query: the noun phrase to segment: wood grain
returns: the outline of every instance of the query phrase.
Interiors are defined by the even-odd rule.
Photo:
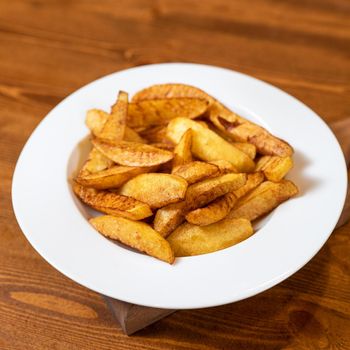
[[[248,2],[219,0],[149,1],[145,0],[115,1],[3,0],[0,4],[0,165],[1,172],[0,215],[0,349],[245,349],[350,349],[350,223],[337,230],[312,261],[285,282],[255,297],[233,304],[215,308],[178,312],[128,338],[119,327],[100,296],[74,283],[53,269],[31,247],[16,224],[11,205],[11,178],[18,155],[30,133],[53,106],[77,88],[100,76],[125,68],[143,64],[170,61],[185,61],[217,65],[238,70],[269,82],[289,92],[311,107],[329,123],[350,116],[350,2],[345,0],[296,1],[252,0]]]

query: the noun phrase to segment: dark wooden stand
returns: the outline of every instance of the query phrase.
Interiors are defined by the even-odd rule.
[[[124,332],[129,335],[175,312],[176,310],[153,308],[132,304],[103,296],[109,308],[120,324]],[[334,122],[330,126],[337,137],[343,150],[348,168],[349,168],[350,158],[350,118],[348,118],[338,122]],[[341,216],[336,227],[338,228],[347,222],[350,216],[350,190],[348,187],[347,199]]]

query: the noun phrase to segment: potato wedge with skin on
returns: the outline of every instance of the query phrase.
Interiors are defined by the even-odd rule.
[[[125,166],[115,165],[109,168],[95,173],[81,174],[76,178],[77,182],[84,186],[91,187],[98,189],[106,189],[117,188],[119,187],[132,178],[140,174],[157,171],[156,170],[158,166],[148,167],[133,167]]]
[[[175,147],[174,151],[173,166],[173,172],[178,167],[186,164],[191,162],[192,160],[191,145],[192,147],[192,130],[188,129],[182,136],[179,142]]]
[[[199,226],[188,223],[185,223],[178,227],[173,233],[169,235],[167,239],[174,252],[176,257],[187,256],[191,256],[209,253],[224,249],[234,245],[250,237],[253,233],[253,229],[249,221],[244,219],[225,219],[210,225],[204,226]]]
[[[181,201],[176,203],[170,204],[161,208],[157,210],[154,220],[154,229],[158,232],[164,237],[166,237],[174,230],[185,220],[184,216],[185,202]]]
[[[266,129],[239,116],[217,101],[210,106],[209,117],[210,121],[220,130],[233,140],[239,142],[248,142],[254,144],[259,153],[265,155],[290,156],[293,154],[293,148],[286,142],[269,133]]]
[[[83,176],[99,172],[107,169],[111,167],[114,163],[95,148],[93,148],[90,152],[88,158],[88,159],[84,164],[80,171],[79,170],[78,178],[82,176]]]
[[[240,149],[240,150],[248,155],[251,159],[255,159],[256,155],[256,148],[253,144],[246,142],[234,142],[233,144],[236,148]]]
[[[144,130],[140,131],[140,134],[143,139],[147,140],[148,143],[168,143],[175,146],[175,144],[168,139],[166,135],[166,130],[167,130],[166,126],[154,126],[156,127],[146,128]]]
[[[180,176],[186,180],[188,184],[192,184],[210,177],[220,175],[219,169],[216,165],[204,162],[195,161],[184,165],[176,167],[171,173],[175,175]]]
[[[121,165],[132,166],[141,166],[139,167],[152,166],[162,164],[167,162],[173,158],[173,153],[168,151],[144,144],[133,142],[123,141],[115,142],[111,142],[98,139],[94,138],[92,141],[93,146],[99,150],[103,154],[108,158]]]
[[[202,90],[196,87],[190,85],[182,84],[176,84],[170,83],[168,84],[156,84],[149,87],[143,89],[138,92],[133,96],[132,101],[135,102],[146,100],[154,99],[175,98],[187,97],[194,98],[198,98],[207,100],[210,104],[215,101],[212,97]]]
[[[111,111],[108,117],[104,124],[99,137],[103,139],[114,141],[120,141],[124,139],[125,128],[126,126],[126,121],[128,110],[128,95],[125,91],[120,91],[116,103],[112,106]]]
[[[187,190],[185,199],[186,205],[187,210],[193,210],[206,205],[207,204],[219,197],[235,190],[243,186],[246,182],[246,174],[228,174],[217,177],[209,179],[190,185]]]
[[[246,183],[241,187],[233,192],[237,198],[241,198],[242,197],[255,188],[261,184],[264,180],[264,176],[262,172],[255,172],[257,173],[248,174]]]
[[[278,183],[268,181],[264,182],[245,196],[238,200],[235,206],[227,217],[230,218],[244,218],[252,221],[270,212],[280,204],[285,201],[294,196],[298,193],[298,189],[291,181],[283,180]]]
[[[243,186],[236,190],[228,193],[210,203],[205,207],[196,209],[186,214],[186,220],[192,224],[201,225],[207,225],[218,221],[224,218],[228,215],[235,205],[239,197],[241,197],[250,191],[255,188],[264,181],[264,175],[260,172],[258,173],[248,174],[246,183]]]
[[[208,105],[208,101],[204,99],[183,97],[184,98],[171,98],[147,100],[130,103],[128,106],[127,124],[131,127],[147,127],[167,124],[170,120],[180,116],[183,117],[192,119],[201,116],[207,109]]]
[[[192,120],[184,118],[175,118],[168,124],[167,133],[167,137],[173,142],[178,143],[184,132],[189,129],[192,129],[192,148],[191,148],[193,155],[202,160],[207,161],[212,161],[220,159],[226,160],[233,164],[240,172],[250,172],[255,168],[255,164],[250,157],[219,136],[211,130],[204,127]]]
[[[227,216],[234,206],[237,200],[237,198],[233,192],[230,192],[218,198],[209,204],[205,207],[196,209],[188,213],[185,217],[188,222],[195,225],[203,226],[211,224],[217,222],[221,220]]]
[[[266,156],[262,156],[258,161],[256,165],[256,171],[262,171],[268,180],[278,182],[284,178],[285,176],[293,166],[293,161],[291,157]]]
[[[164,206],[184,199],[188,184],[184,179],[176,175],[156,173],[150,173],[137,176],[126,183],[120,188],[119,193],[139,200],[150,205],[153,208],[159,208]]]
[[[229,173],[239,173],[239,172],[229,161],[220,159],[222,160],[219,160],[211,161],[208,163],[217,166],[219,170],[219,175],[223,175]]]
[[[143,219],[152,215],[152,211],[148,205],[133,198],[128,197],[120,195],[107,191],[99,191],[92,188],[84,187],[77,183],[73,183],[73,190],[74,192],[80,200],[89,206],[97,210],[108,214],[120,216],[135,220],[139,220]]]
[[[87,113],[85,122],[88,128],[89,128],[93,135],[99,138],[102,138],[101,133],[105,123],[109,117],[108,113],[102,110],[96,109],[90,109]],[[124,136],[123,140],[128,141],[142,143],[147,143],[136,131],[132,129],[125,125]]]
[[[157,232],[148,225],[146,223],[133,221],[123,218],[106,215],[93,218],[89,220],[92,226],[103,235],[107,237],[121,242],[129,246],[156,258],[171,264],[174,262],[174,254],[168,242]]]

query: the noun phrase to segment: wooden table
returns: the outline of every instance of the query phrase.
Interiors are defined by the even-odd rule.
[[[39,256],[25,239],[16,222],[11,205],[11,179],[17,157],[31,132],[52,107],[77,88],[103,75],[136,65],[173,61],[197,62],[227,67],[249,74],[278,86],[305,102],[328,122],[348,117],[350,112],[350,4],[348,0],[296,1],[252,0],[248,2],[220,0],[152,1],[86,1],[2,0],[0,4],[0,163],[1,170],[0,255],[0,349],[244,349],[350,349],[350,223],[336,230],[315,258],[296,274],[281,284],[257,296],[234,304],[202,310],[180,311],[129,337],[124,334],[109,312],[101,296],[78,285],[55,270]]]

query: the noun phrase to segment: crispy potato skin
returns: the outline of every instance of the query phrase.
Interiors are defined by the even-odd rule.
[[[132,99],[133,102],[137,102],[145,100],[155,99],[174,98],[179,98],[183,97],[196,98],[207,100],[210,104],[214,102],[213,98],[202,90],[193,86],[188,85],[184,84],[156,84],[142,90],[135,94]]]
[[[139,200],[148,204],[153,208],[159,208],[184,199],[188,184],[184,179],[176,175],[155,173],[144,174],[139,175],[130,180],[120,188],[119,193]]]
[[[157,166],[149,167],[132,167],[115,165],[115,166],[109,168],[95,173],[84,173],[80,174],[76,179],[78,183],[84,186],[91,187],[102,190],[107,189],[117,188],[121,186],[129,180],[137,175],[150,172],[154,172],[157,168]]]
[[[93,218],[89,220],[92,226],[98,231],[105,236],[112,239],[117,240],[127,245],[156,258],[171,264],[174,262],[174,254],[168,242],[157,232],[148,225],[146,223],[133,221],[125,218],[106,215]]]
[[[286,142],[270,134],[266,129],[247,120],[239,116],[225,107],[219,102],[217,101],[210,106],[209,117],[210,121],[220,130],[224,132],[229,137],[238,142],[249,142],[256,146],[257,151],[261,154],[266,155],[289,156],[293,155],[293,148]]]
[[[157,210],[154,220],[154,229],[158,232],[164,237],[166,237],[181,224],[184,220],[185,201],[181,201],[181,202],[170,204],[161,208]]]
[[[173,167],[173,173],[176,169],[176,168],[183,165],[191,162],[192,160],[191,145],[192,147],[192,130],[188,129],[182,136],[179,142],[176,146],[174,150]]]
[[[130,103],[128,107],[128,113],[127,122],[129,126],[133,128],[154,126],[167,124],[170,120],[180,116],[183,117],[192,119],[201,116],[207,109],[208,105],[208,101],[204,99],[183,97],[184,98],[171,98],[146,100]]]
[[[128,197],[116,194],[111,192],[105,191],[98,191],[92,188],[87,188],[82,186],[77,183],[73,183],[73,189],[74,193],[86,204],[91,207],[107,214],[116,215],[135,220],[139,220],[143,219],[152,215],[152,211],[148,205],[133,198]]]
[[[245,219],[225,219],[210,225],[202,226],[193,225],[189,223],[185,223],[178,227],[167,239],[174,252],[176,257],[197,255],[209,253],[224,249],[236,244],[250,237],[253,233],[253,229],[249,221]]]
[[[294,196],[299,192],[297,188],[291,181],[285,180],[280,181],[282,182],[276,183],[268,181],[264,182],[239,200],[227,217],[230,218],[244,218],[252,221],[270,212],[271,211],[283,202]]]
[[[239,172],[236,167],[233,166],[230,162],[226,160],[221,159],[219,160],[210,161],[209,164],[212,164],[218,167],[219,169],[219,174],[222,175],[229,173],[239,173]]]
[[[198,161],[194,161],[177,167],[171,172],[175,175],[180,176],[186,180],[188,184],[192,184],[210,177],[213,176],[217,176],[221,174],[219,167],[213,164]]]
[[[261,184],[264,180],[264,176],[262,172],[255,172],[257,173],[248,174],[246,183],[241,187],[233,192],[237,198],[238,198],[242,197],[255,188]]]
[[[243,186],[246,182],[246,174],[227,174],[215,178],[209,179],[190,185],[187,190],[185,199],[186,203],[186,208],[189,210],[193,210],[206,205],[207,204],[219,197],[235,190]]]
[[[103,154],[108,158],[120,165],[145,167],[157,165],[165,163],[173,159],[173,153],[168,151],[157,148],[149,145],[133,142],[122,141],[116,142],[110,142],[102,140],[96,138],[92,140],[93,146],[99,150]]]
[[[214,161],[220,159],[226,160],[233,164],[239,171],[246,172],[254,171],[255,165],[253,160],[243,152],[238,149],[211,130],[206,128],[192,120],[184,118],[175,118],[168,124],[167,133],[167,137],[175,143],[178,143],[184,132],[189,129],[192,129],[192,151],[193,155],[202,160],[207,161]]]
[[[185,218],[190,223],[196,225],[203,226],[215,223],[225,218],[234,206],[237,200],[237,198],[234,193],[230,192],[218,198],[205,207],[196,209],[188,213]]]
[[[268,180],[275,182],[278,182],[284,178],[285,176],[293,166],[293,161],[291,157],[267,156],[262,156],[258,161],[256,165],[256,171],[262,171]]]

